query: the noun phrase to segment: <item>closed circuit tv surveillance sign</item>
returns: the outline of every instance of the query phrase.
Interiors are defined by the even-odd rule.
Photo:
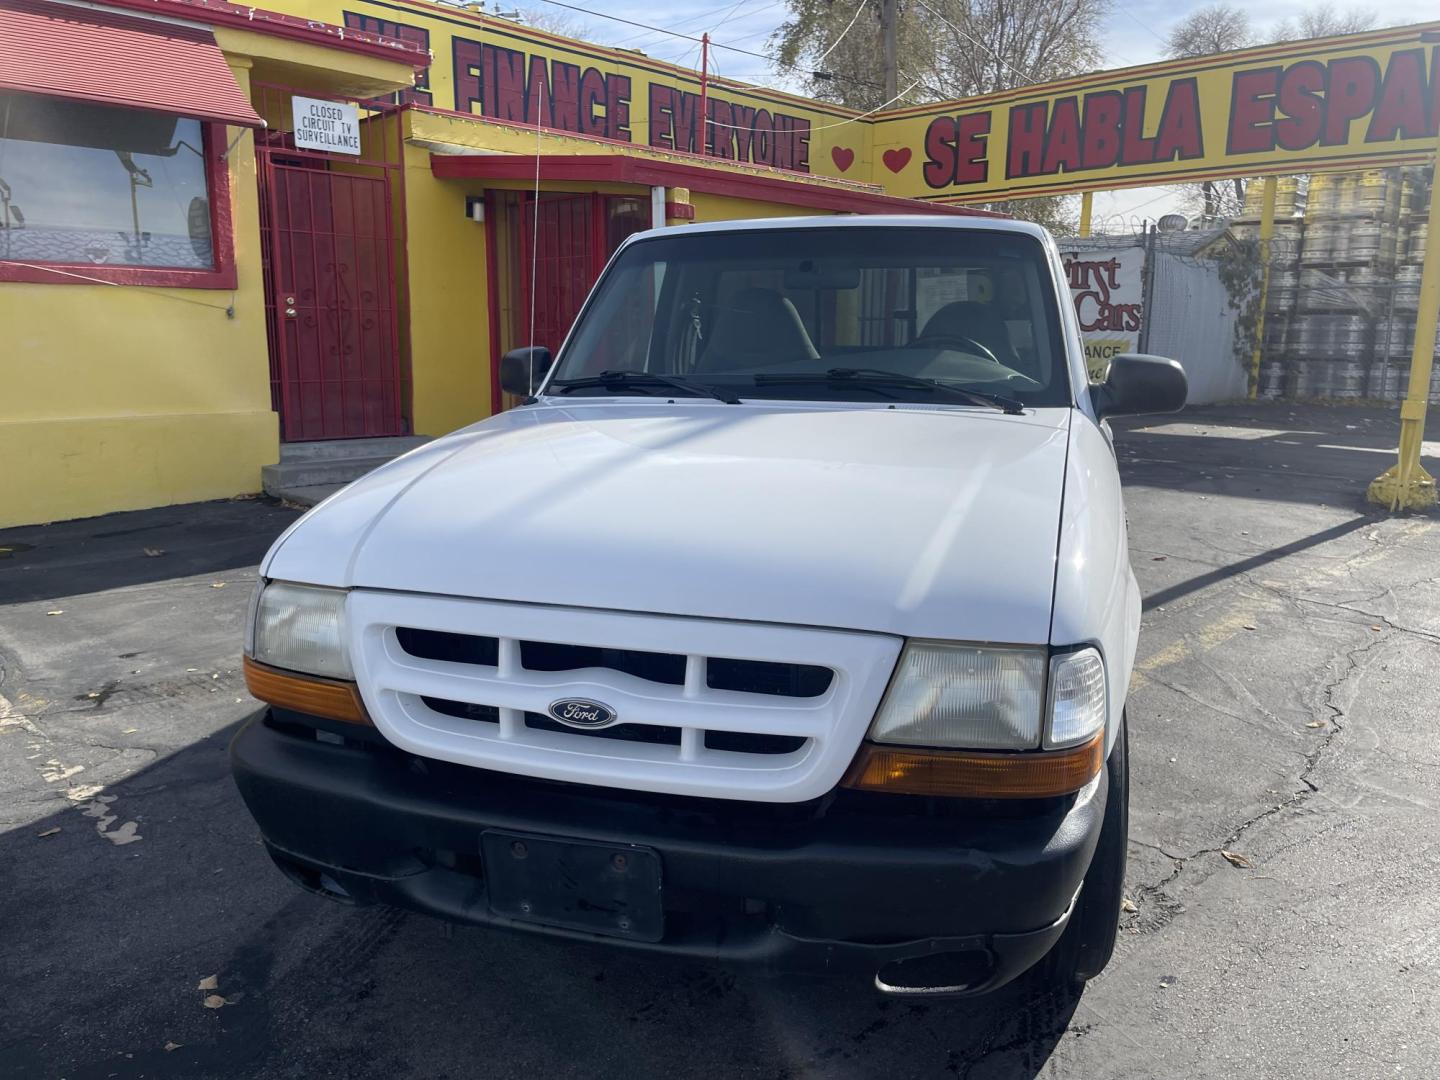
[[[361,154],[358,106],[352,103],[345,103],[295,96],[293,100],[293,129],[296,148],[356,155]]]

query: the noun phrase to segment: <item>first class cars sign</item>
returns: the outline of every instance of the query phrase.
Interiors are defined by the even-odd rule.
[[[359,126],[358,105],[296,96],[293,99],[293,131],[296,148],[357,155],[361,153]]]
[[[1092,381],[1103,381],[1112,360],[1118,355],[1137,352],[1144,318],[1144,291],[1143,278],[1145,250],[1139,246],[1066,248],[1062,246],[1062,259],[1084,344],[1088,372]]]

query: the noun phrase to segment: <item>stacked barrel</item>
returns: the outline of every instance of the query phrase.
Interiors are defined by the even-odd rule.
[[[1422,167],[1398,167],[1347,174],[1312,175],[1302,197],[1290,203],[1304,211],[1284,218],[1278,198],[1260,385],[1261,396],[1297,398],[1403,398],[1413,337],[1431,172]],[[1239,236],[1257,233],[1261,182],[1252,182],[1247,193],[1246,212],[1234,223]],[[1439,371],[1431,392],[1440,397]]]

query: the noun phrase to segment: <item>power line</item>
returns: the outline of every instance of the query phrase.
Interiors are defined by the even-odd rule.
[[[825,60],[830,54],[844,39],[857,22],[860,16],[869,4],[870,0],[862,0],[850,21],[831,45],[819,56],[815,62],[817,66]]]
[[[1023,79],[1026,84],[1034,84],[1037,80],[1032,76],[1028,75],[1001,58],[1000,56],[977,39],[950,21],[923,0],[915,0],[918,4],[938,19],[953,31],[990,55],[995,61]]]
[[[806,69],[793,64],[788,64],[764,53],[728,44],[710,41],[711,48],[721,49],[764,60],[773,67],[789,69],[823,81],[845,81],[875,89],[884,89],[878,85],[856,77]],[[592,17],[597,17],[649,31],[700,44],[702,39],[694,35],[667,29],[613,15],[592,11],[558,0],[541,0],[545,3]]]

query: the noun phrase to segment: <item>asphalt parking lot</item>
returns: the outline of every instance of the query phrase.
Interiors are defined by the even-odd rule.
[[[1282,406],[1213,408],[1125,425],[1119,436],[1135,567],[1147,604],[1130,712],[1133,791],[1128,912],[1114,963],[1076,1002],[1013,986],[984,1001],[888,1002],[849,982],[780,981],[466,929],[382,909],[347,909],[297,891],[270,864],[230,779],[224,748],[237,722],[253,708],[238,671],[241,628],[255,563],[295,512],[260,500],[199,504],[0,533],[0,1077],[188,1077],[758,1077],[1434,1077],[1440,1057],[1440,758],[1435,739],[1440,623],[1440,529],[1434,516],[1385,517],[1362,504],[1364,484],[1393,460],[1395,412]]]

